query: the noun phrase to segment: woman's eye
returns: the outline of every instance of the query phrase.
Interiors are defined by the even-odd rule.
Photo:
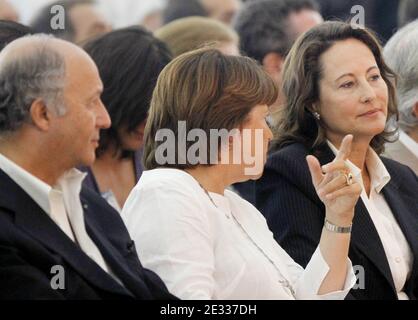
[[[345,83],[340,86],[340,88],[350,88],[355,84],[351,81],[346,83]]]
[[[376,81],[380,79],[380,75],[373,75],[371,78],[372,81]]]

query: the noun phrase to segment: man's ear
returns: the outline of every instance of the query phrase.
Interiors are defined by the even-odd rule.
[[[274,52],[271,52],[264,56],[262,63],[264,68],[274,79],[278,78],[282,71],[283,64],[284,62],[284,58],[280,55],[279,54]]]
[[[413,113],[417,119],[418,117],[418,102],[416,102],[414,107],[413,108]]]
[[[42,99],[38,98],[37,99],[33,101],[30,107],[31,122],[39,129],[43,131],[47,131],[49,129],[51,120],[51,112],[47,107],[45,103]]]

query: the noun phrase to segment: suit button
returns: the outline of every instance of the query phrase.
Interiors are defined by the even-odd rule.
[[[87,204],[83,204],[83,207],[86,211],[88,209],[88,205]]]

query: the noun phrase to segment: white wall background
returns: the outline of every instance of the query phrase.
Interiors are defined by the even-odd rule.
[[[96,0],[101,11],[112,24],[115,28],[123,27],[128,25],[137,24],[142,20],[144,16],[151,12],[162,8],[167,0]],[[27,24],[31,21],[41,7],[50,3],[54,2],[54,0],[8,0],[13,4],[20,14],[20,22]]]

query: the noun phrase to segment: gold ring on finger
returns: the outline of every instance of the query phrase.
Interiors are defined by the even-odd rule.
[[[347,186],[348,186],[352,185],[354,180],[353,176],[351,172],[347,173],[344,173],[344,174],[346,181]]]

